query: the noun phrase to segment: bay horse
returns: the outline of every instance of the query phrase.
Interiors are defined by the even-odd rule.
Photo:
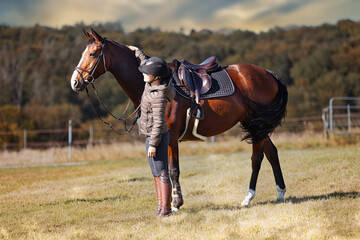
[[[233,81],[235,89],[234,93],[230,96],[201,100],[205,117],[198,125],[198,133],[207,137],[217,135],[228,130],[240,122],[242,127],[247,133],[245,139],[252,144],[252,171],[249,188],[240,206],[250,206],[250,202],[254,198],[257,180],[264,153],[271,165],[275,179],[277,192],[277,201],[283,201],[286,190],[284,181],[279,161],[277,150],[269,136],[285,117],[287,100],[287,89],[284,81],[275,73],[251,64],[240,63],[228,66],[224,68]],[[142,74],[138,71],[138,62],[133,51],[129,47],[102,36],[92,29],[90,33],[83,30],[88,40],[86,48],[82,53],[81,59],[74,71],[71,80],[71,87],[76,92],[84,90],[88,84],[92,82],[107,71],[111,72],[136,108],[140,105],[142,93],[145,85]],[[169,159],[169,168],[173,191],[173,210],[177,211],[184,204],[179,179],[180,173],[178,140],[185,128],[186,113],[191,104],[190,100],[176,93],[175,99],[166,106],[166,122],[169,128],[170,140],[168,149]],[[169,63],[169,67],[174,71],[174,64]]]

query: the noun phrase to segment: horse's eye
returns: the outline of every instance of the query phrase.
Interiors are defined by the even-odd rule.
[[[95,56],[95,52],[91,52],[93,53],[90,53],[90,57],[94,57]]]

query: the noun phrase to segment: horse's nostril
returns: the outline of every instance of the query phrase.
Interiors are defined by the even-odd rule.
[[[76,80],[74,80],[74,87],[77,87],[78,85],[78,81]]]

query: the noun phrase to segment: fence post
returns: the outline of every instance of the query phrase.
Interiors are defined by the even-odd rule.
[[[328,126],[329,128],[329,115],[328,117],[329,112],[329,108],[327,107],[323,109],[322,114],[322,119],[324,127],[324,135],[327,140],[329,139]]]
[[[329,113],[330,111],[329,115],[330,119],[329,123],[330,127],[330,132],[334,134],[333,127],[333,108],[332,103],[333,105],[334,98],[331,98],[329,102]]]
[[[71,147],[72,143],[72,120],[69,120],[68,135],[68,159],[70,162],[71,158],[71,149],[72,145]]]
[[[93,147],[93,129],[92,125],[90,125],[89,130],[89,146],[91,150]]]
[[[348,133],[351,133],[351,113],[350,104],[347,104],[347,113],[348,127]]]
[[[23,131],[23,142],[24,144],[23,147],[25,151],[27,148],[27,131],[25,128]]]

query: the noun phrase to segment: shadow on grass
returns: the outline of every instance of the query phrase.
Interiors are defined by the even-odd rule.
[[[353,198],[351,199],[359,198],[360,196],[360,192],[354,191],[350,192],[335,192],[328,194],[324,194],[316,196],[314,196],[296,197],[292,196],[286,198],[285,197],[285,203],[292,203],[297,204],[299,203],[311,201],[326,200],[334,198],[341,199],[346,199]],[[258,205],[277,204],[284,203],[284,202],[272,201],[268,201],[264,202],[260,202],[255,205]]]
[[[124,200],[131,198],[130,197],[126,195],[119,195],[112,197],[108,197],[96,199],[92,199],[82,198],[71,199],[59,202],[49,203],[44,204],[40,204],[40,206],[52,206],[64,204],[67,205],[69,204],[82,202],[87,203],[99,203],[107,201],[111,201]]]
[[[350,192],[334,192],[329,194],[325,194],[316,196],[301,197],[297,197],[291,196],[285,199],[285,202],[273,201],[268,201],[255,203],[253,206],[262,205],[267,205],[271,204],[273,205],[278,204],[282,204],[291,203],[296,204],[304,202],[313,201],[333,199],[335,198],[338,199],[353,199],[360,198],[360,192],[354,191]],[[210,203],[209,204],[203,205],[198,205],[194,207],[181,210],[182,211],[192,213],[196,213],[203,210],[211,210],[215,211],[222,210],[239,210],[245,208],[247,208],[240,205],[228,205],[226,204],[218,205]]]

